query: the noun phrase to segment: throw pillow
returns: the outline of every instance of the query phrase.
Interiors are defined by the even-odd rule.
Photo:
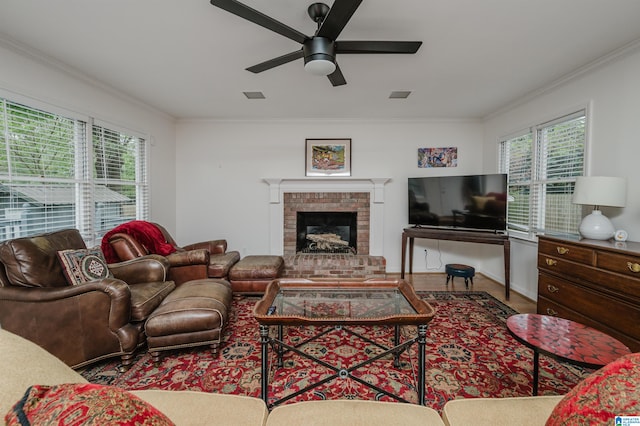
[[[57,252],[65,277],[70,285],[76,285],[113,276],[110,272],[103,254],[100,248],[90,248],[92,249],[68,250],[63,250]]]
[[[640,416],[640,364],[640,353],[634,353],[620,358],[588,376],[565,395],[552,412],[546,423],[547,426],[566,425],[613,425],[615,417],[622,416]]]
[[[15,404],[5,417],[6,424],[12,426],[43,425],[41,426],[56,425],[141,425],[156,426],[173,425],[175,424],[157,409],[134,395],[119,388],[94,384],[62,384],[54,386],[35,385],[28,388],[22,399]]]

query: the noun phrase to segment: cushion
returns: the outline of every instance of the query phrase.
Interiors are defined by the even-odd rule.
[[[107,263],[100,248],[90,248],[92,249],[69,250],[58,251],[58,257],[61,263],[64,274],[67,280],[70,285],[76,285],[91,281],[98,280],[110,277],[113,277],[108,268]]]
[[[5,416],[5,421],[7,425],[119,425],[150,425],[159,426],[175,424],[157,409],[134,395],[115,387],[92,384],[62,384],[54,386],[35,385],[28,388],[24,396]]]
[[[78,229],[65,229],[59,231],[28,237],[19,238],[3,242],[0,246],[0,259],[5,269],[6,275],[11,285],[25,287],[65,287],[69,285],[62,269],[57,252],[61,250],[74,249],[87,249]]]
[[[640,416],[640,364],[640,353],[634,353],[620,358],[588,376],[574,387],[558,404],[552,412],[546,423],[547,426],[564,425],[614,425],[614,417],[623,416]]]

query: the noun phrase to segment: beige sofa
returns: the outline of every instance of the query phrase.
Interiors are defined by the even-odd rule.
[[[143,390],[131,392],[157,408],[178,425],[209,425],[214,424],[218,426],[263,425],[271,426],[304,424],[313,426],[346,425],[352,426],[399,425],[407,426],[418,425],[543,425],[547,417],[561,397],[540,397],[496,399],[472,399],[451,401],[446,404],[442,417],[433,409],[417,405],[388,402],[345,400],[303,402],[279,406],[269,413],[262,399],[249,397],[188,391]],[[65,383],[87,383],[83,377],[37,345],[5,330],[0,330],[0,421],[31,385],[53,385]]]

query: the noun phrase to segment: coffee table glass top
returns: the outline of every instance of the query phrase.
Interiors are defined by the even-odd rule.
[[[264,297],[254,308],[256,319],[261,323],[289,322],[294,321],[298,323],[352,323],[383,322],[389,324],[400,322],[406,324],[426,324],[433,316],[435,312],[432,307],[418,297],[411,286],[402,280],[329,281],[289,280],[277,280],[269,284]]]

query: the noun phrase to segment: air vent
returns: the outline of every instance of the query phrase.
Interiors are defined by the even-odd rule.
[[[266,99],[264,94],[262,92],[256,91],[252,91],[254,92],[243,92],[247,99]]]
[[[406,99],[411,93],[411,91],[392,91],[389,97],[391,99]]]

